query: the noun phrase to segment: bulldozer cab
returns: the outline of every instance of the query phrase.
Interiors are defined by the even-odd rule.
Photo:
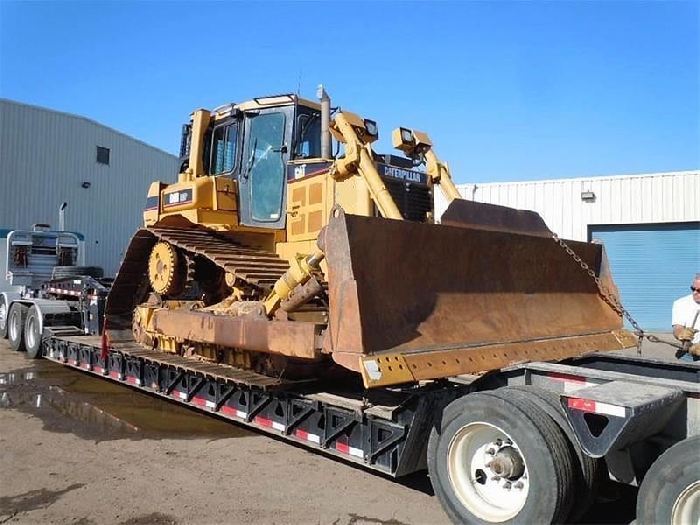
[[[239,224],[255,228],[284,229],[286,225],[286,182],[287,164],[294,159],[304,159],[320,157],[320,108],[304,105],[294,94],[266,99],[256,99],[242,109],[236,108],[213,112],[210,125],[203,132],[202,173],[193,170],[195,177],[202,176],[228,178],[238,183]],[[191,164],[191,142],[198,133],[193,124],[184,125],[181,153],[181,172],[186,173]]]

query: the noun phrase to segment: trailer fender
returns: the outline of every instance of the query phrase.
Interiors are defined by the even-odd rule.
[[[578,390],[561,396],[561,403],[568,421],[584,451],[592,457],[602,457],[611,451],[620,449],[658,433],[666,424],[684,400],[684,394],[678,389],[618,380]]]
[[[71,316],[79,311],[78,310],[73,302],[60,300],[42,299],[35,299],[27,303],[29,305],[33,305],[36,309],[42,324],[41,325],[42,331],[45,326],[52,324],[52,319],[59,317]]]
[[[42,339],[45,335],[45,328],[55,325],[74,326],[77,331],[81,323],[80,316],[80,311],[77,305],[74,301],[70,301],[43,299],[35,299],[30,301],[25,301],[27,306],[31,306],[33,329],[36,337]]]

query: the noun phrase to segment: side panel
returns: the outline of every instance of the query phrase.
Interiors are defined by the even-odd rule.
[[[327,223],[330,211],[330,205],[327,197],[328,193],[329,179],[327,168],[322,166],[317,169],[312,166],[301,165],[293,168],[297,170],[304,170],[305,176],[289,183],[287,193],[287,208],[288,212],[287,235],[287,240],[291,242],[315,240],[323,226]]]

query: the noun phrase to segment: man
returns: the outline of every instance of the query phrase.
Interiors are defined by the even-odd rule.
[[[687,347],[687,352],[683,352],[678,356],[680,360],[695,361],[700,360],[700,273],[696,273],[691,286],[691,294],[678,299],[673,303],[672,314],[673,335]]]

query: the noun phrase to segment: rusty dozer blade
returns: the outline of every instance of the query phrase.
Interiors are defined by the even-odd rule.
[[[600,294],[594,279],[556,242],[537,213],[461,201],[445,214],[450,224],[433,225],[347,215],[336,206],[322,240],[328,263],[330,318],[323,349],[339,364],[362,373],[367,386],[379,386],[497,369],[524,361],[562,359],[590,352],[625,348],[635,344],[633,336],[623,329],[621,316]],[[613,294],[618,293],[609,274],[602,245],[572,241],[568,243]],[[488,213],[495,214],[496,220],[488,222]]]

